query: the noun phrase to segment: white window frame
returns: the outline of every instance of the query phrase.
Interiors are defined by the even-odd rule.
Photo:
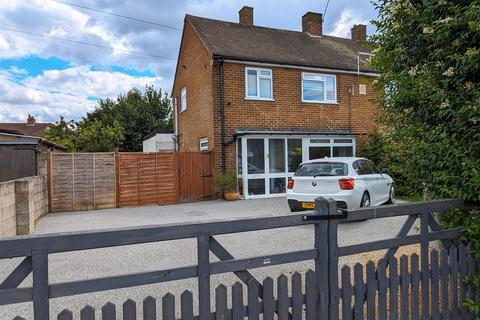
[[[203,138],[199,140],[199,150],[202,151],[208,151],[208,138]],[[206,146],[202,146],[202,144],[205,144],[206,142]]]
[[[180,106],[181,104],[180,112],[183,112],[187,110],[187,89],[184,85],[180,91]]]
[[[307,103],[311,103],[332,104],[338,104],[337,99],[337,84],[336,75],[330,74],[313,73],[309,72],[302,72],[301,77],[301,88],[302,102]],[[304,97],[304,77],[306,76],[307,76],[325,77],[324,84],[324,100],[305,100]],[[334,100],[328,100],[327,97],[326,77],[333,77],[334,83]],[[306,79],[309,80],[314,81],[316,80]]]
[[[273,94],[273,73],[272,69],[263,68],[245,67],[245,99],[250,100],[255,100],[274,101]],[[252,96],[248,94],[248,72],[249,70],[253,70],[257,72],[257,94],[256,96]],[[269,79],[271,84],[270,88],[271,90],[270,94],[271,98],[264,98],[260,97],[260,79]],[[270,72],[270,76],[267,76],[261,75],[261,71],[266,71]]]

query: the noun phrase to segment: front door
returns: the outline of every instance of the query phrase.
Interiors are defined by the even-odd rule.
[[[247,160],[244,169],[247,173],[244,182],[244,191],[248,198],[263,197],[268,196],[286,194],[287,172],[285,138],[246,138],[245,142],[243,158]]]

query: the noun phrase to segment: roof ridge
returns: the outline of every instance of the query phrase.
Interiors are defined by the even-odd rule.
[[[319,36],[314,36],[302,31],[293,30],[270,27],[254,25],[244,25],[237,22],[216,19],[199,16],[192,15],[190,14],[186,14],[186,18],[196,18],[213,21],[218,22],[226,23],[232,25],[249,28],[257,28],[284,32],[291,33],[301,34],[309,36],[312,38],[331,38],[344,40],[356,42],[357,41],[350,39],[352,38],[346,38],[325,34],[323,34]]]

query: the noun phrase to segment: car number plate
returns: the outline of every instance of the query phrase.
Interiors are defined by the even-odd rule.
[[[315,207],[315,203],[313,202],[302,202],[301,205],[302,208],[305,209],[314,209]]]

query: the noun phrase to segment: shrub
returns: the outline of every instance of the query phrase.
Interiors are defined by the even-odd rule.
[[[238,183],[236,173],[230,170],[228,170],[224,173],[220,172],[216,172],[214,181],[215,183],[215,188],[216,192],[220,193],[237,192],[238,192]]]

